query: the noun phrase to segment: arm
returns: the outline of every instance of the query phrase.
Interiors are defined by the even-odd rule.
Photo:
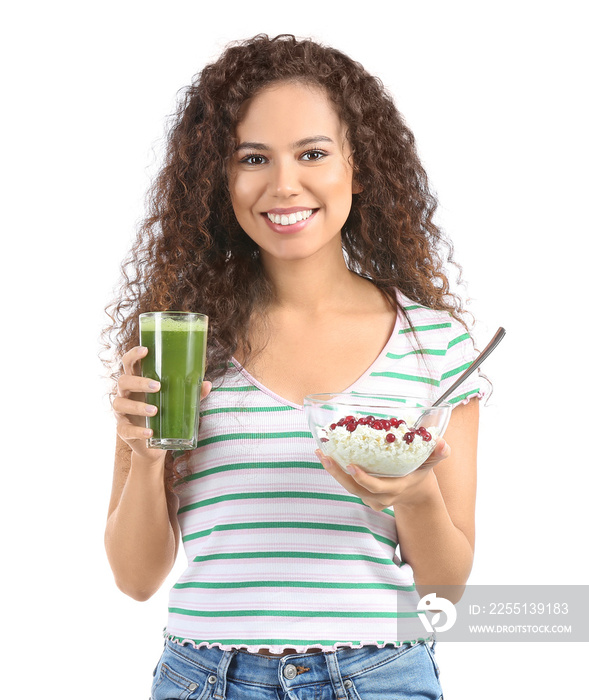
[[[394,478],[381,478],[368,475],[359,467],[353,475],[347,474],[321,452],[317,453],[324,467],[351,493],[361,498],[365,504],[378,511],[393,506],[396,522],[397,534],[403,560],[412,567],[417,588],[422,595],[441,586],[456,586],[445,597],[457,603],[472,568],[475,533],[476,459],[478,432],[478,399],[471,399],[468,404],[457,406],[454,410],[443,440],[439,441],[433,454],[422,467],[404,477]]]
[[[469,403],[455,408],[445,435],[448,444],[452,446],[450,456],[430,469],[417,490],[401,494],[393,505],[402,557],[412,568],[418,590],[427,592],[428,586],[437,587],[446,585],[460,587],[466,583],[471,570],[474,556],[475,532],[476,464],[478,428],[478,400],[472,399]],[[458,600],[462,592],[458,587],[455,592]]]
[[[179,546],[180,534],[177,518],[178,498],[165,488],[165,450],[147,448],[146,438],[150,432],[145,430],[145,416],[151,415],[149,406],[144,402],[145,392],[158,392],[160,385],[140,376],[140,360],[147,352],[146,348],[134,347],[122,357],[124,372],[119,378],[117,396],[113,403],[117,424],[117,438],[113,484],[105,534],[105,548],[118,588],[136,600],[145,601],[158,590],[173,567]],[[203,400],[212,388],[211,382],[203,382],[201,394]]]
[[[148,461],[132,451],[118,435],[117,440],[113,486],[105,535],[105,545],[108,558],[117,585],[124,593],[137,600],[144,601],[151,597],[159,588],[173,567],[177,555],[179,540],[179,528],[176,515],[178,498],[166,491],[164,483],[164,470],[165,452],[159,450],[158,459]]]

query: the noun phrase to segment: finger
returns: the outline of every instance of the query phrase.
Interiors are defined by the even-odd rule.
[[[346,471],[362,486],[373,493],[379,493],[383,491],[383,487],[381,482],[378,477],[375,477],[368,474],[358,465],[351,464],[346,466]]]
[[[361,499],[364,504],[376,511],[380,511],[391,505],[390,500],[385,499],[386,502],[381,502],[382,499],[374,498],[374,495],[384,492],[380,482],[377,478],[369,476],[362,470],[353,465],[347,465],[345,469],[349,470],[352,466],[357,469],[356,474],[349,474],[343,469],[333,460],[323,454],[321,450],[317,450],[315,453],[328,473],[330,473],[348,492]],[[356,478],[359,473],[359,478]]]
[[[365,490],[374,495],[382,495],[389,496],[395,493],[399,484],[396,478],[394,483],[388,476],[379,477],[368,474],[360,465],[351,464],[346,466],[347,473],[353,478],[356,483]]]
[[[353,483],[353,478],[343,469],[334,460],[327,456],[319,449],[314,452],[315,453],[323,466],[330,474],[349,489],[349,485]]]
[[[442,438],[439,438],[432,454],[440,458],[445,458],[449,456],[451,451],[450,445]]]
[[[212,389],[212,383],[209,381],[203,381],[203,382],[201,386],[201,393],[200,397],[202,401],[203,400],[208,396]]]
[[[139,401],[135,401],[131,399],[122,397],[116,397],[113,402],[113,408],[116,413],[122,415],[145,416],[154,416],[157,412],[157,407]]]
[[[146,347],[140,346],[135,346],[122,356],[123,369],[125,374],[139,374],[138,365],[141,359],[146,356],[148,351]]]
[[[439,438],[433,451],[429,458],[423,463],[420,468],[436,464],[450,456],[451,453],[451,449],[449,445],[443,438]]]
[[[320,449],[316,449],[315,453],[324,468],[329,472],[335,474],[339,472],[344,473],[339,466],[335,461],[328,457]]]
[[[154,393],[160,390],[161,386],[159,382],[149,378],[131,374],[124,374],[119,377],[118,384],[119,393],[127,395],[130,393]]]
[[[145,441],[147,438],[152,437],[153,433],[152,429],[145,428],[145,426],[138,426],[126,421],[121,421],[117,429],[117,433],[125,442],[129,443],[130,441],[139,440]]]
[[[378,479],[367,474],[362,468],[357,465],[347,465],[344,471],[335,461],[328,457],[319,449],[315,452],[322,464],[330,473],[335,472],[350,476],[359,484],[373,493],[377,493],[382,492],[383,488],[382,484]]]

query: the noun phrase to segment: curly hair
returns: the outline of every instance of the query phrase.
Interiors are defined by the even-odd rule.
[[[262,312],[273,299],[273,288],[261,264],[258,246],[242,231],[233,212],[228,187],[229,164],[236,145],[235,133],[243,104],[268,85],[281,81],[295,81],[324,88],[347,131],[356,179],[363,191],[354,195],[350,213],[342,229],[342,245],[349,269],[368,279],[394,303],[396,289],[422,305],[449,312],[464,324],[462,299],[451,292],[445,265],[453,263],[461,277],[461,267],[454,262],[452,244],[432,221],[438,205],[416,151],[415,139],[381,81],[344,53],[311,40],[298,40],[290,34],[271,38],[263,33],[248,40],[230,44],[216,61],[206,66],[181,93],[169,130],[164,162],[147,195],[148,212],[137,233],[136,241],[122,267],[123,278],[118,298],[105,309],[112,322],[104,331],[106,349],[115,348],[117,360],[139,341],[138,317],[143,311],[188,310],[208,314],[210,321],[206,379],[213,380],[227,372],[229,360],[239,345],[248,357],[252,350],[248,337],[249,321],[253,311]],[[116,380],[121,372],[117,363],[110,376]]]

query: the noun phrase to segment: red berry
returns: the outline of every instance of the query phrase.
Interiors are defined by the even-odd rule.
[[[344,423],[349,423],[347,422],[353,421],[355,420],[354,416],[347,416],[343,419],[344,421]]]
[[[408,445],[414,441],[415,433],[414,431],[409,430],[404,434],[403,439]]]
[[[382,424],[384,430],[389,430],[392,426],[392,424],[390,420],[381,420],[381,424]]]
[[[362,425],[366,425],[370,423],[370,421],[368,417],[363,417],[358,420],[358,424]]]
[[[333,430],[337,427],[335,422],[330,425],[330,429]]]
[[[380,430],[383,429],[382,421],[380,420],[374,420],[374,421],[371,426],[372,428],[376,430]]]
[[[395,441],[395,435],[392,433],[387,433],[385,437],[386,441],[389,443],[391,443]]]
[[[336,424],[336,425],[341,427],[342,426],[345,424],[345,419],[341,418]]]
[[[328,442],[328,439],[326,438],[320,438],[320,441],[324,443],[324,442]]]
[[[367,423],[371,425],[375,421],[375,417],[371,415],[370,415],[366,417]]]
[[[416,432],[421,436],[424,441],[429,442],[431,439],[431,435],[423,426],[419,428],[418,428]]]
[[[357,425],[356,421],[351,421],[346,424],[346,429],[350,432],[356,431]]]

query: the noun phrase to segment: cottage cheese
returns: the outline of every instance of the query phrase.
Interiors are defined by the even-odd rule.
[[[369,474],[380,476],[404,476],[419,467],[433,451],[440,431],[434,426],[428,427],[427,431],[432,439],[428,441],[415,432],[412,443],[403,439],[404,435],[412,429],[403,422],[398,428],[392,427],[387,430],[373,428],[369,425],[358,424],[352,433],[344,426],[337,426],[332,429],[331,424],[318,428],[318,436],[321,442],[321,448],[324,453],[333,459],[343,468],[350,464],[355,464],[363,468]],[[395,437],[394,442],[387,442],[386,437],[391,432]],[[356,420],[362,416],[355,416]]]

